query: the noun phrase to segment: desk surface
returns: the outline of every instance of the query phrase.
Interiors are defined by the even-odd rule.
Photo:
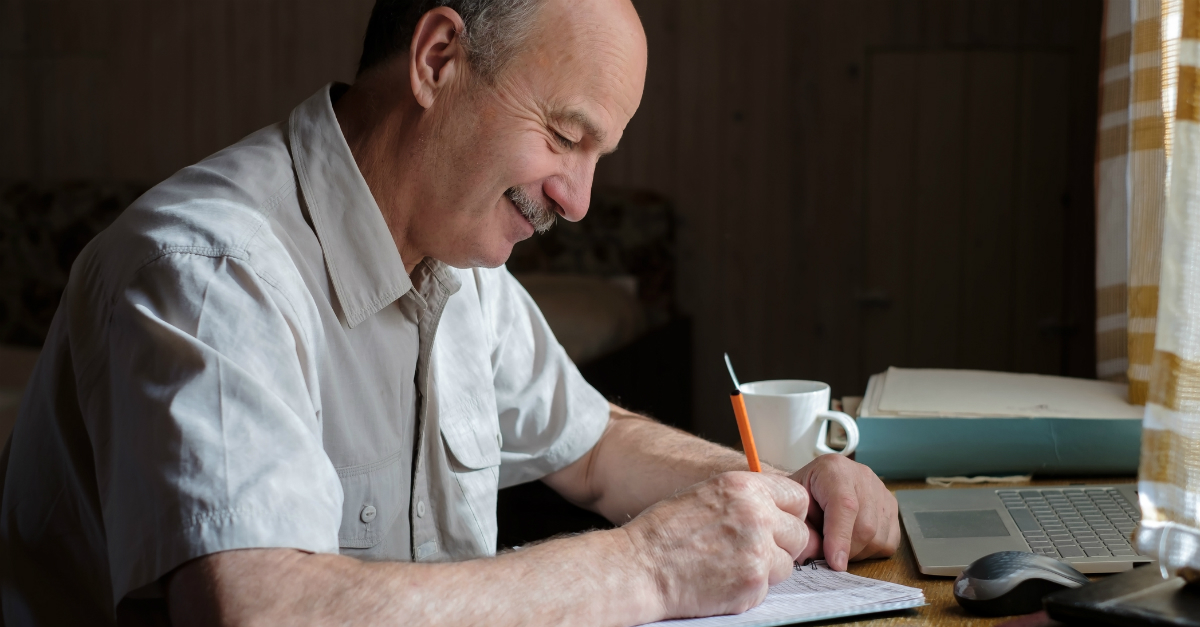
[[[905,534],[896,556],[885,560],[873,560],[851,564],[849,572],[863,576],[923,589],[928,606],[879,618],[837,624],[873,627],[965,625],[979,627],[1001,624],[1013,618],[980,618],[969,615],[959,607],[952,594],[953,578],[928,576],[920,574]],[[1126,483],[1136,480],[1132,477],[1111,478],[1060,478],[1038,479],[1028,483],[1007,485],[1061,485],[1067,483]],[[921,482],[887,482],[888,488],[894,491],[900,489],[954,489],[933,487]],[[997,484],[988,484],[988,487],[1002,487]]]

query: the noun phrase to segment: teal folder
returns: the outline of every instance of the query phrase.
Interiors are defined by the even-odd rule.
[[[885,479],[913,479],[931,476],[961,476],[1030,474],[1089,475],[1123,475],[1137,473],[1142,421],[1122,419],[1032,418],[964,418],[860,417],[857,422],[861,441],[854,458]]]
[[[1142,423],[1140,418],[1096,418],[1055,416],[959,417],[945,415],[921,417],[908,410],[904,415],[872,415],[888,413],[879,410],[882,389],[869,390],[857,421],[860,437],[855,459],[885,479],[917,479],[933,476],[961,476],[1035,474],[1042,475],[1131,475],[1137,473]],[[878,375],[872,378],[872,387],[881,388],[885,377]]]

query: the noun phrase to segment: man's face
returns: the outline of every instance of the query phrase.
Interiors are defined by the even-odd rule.
[[[428,138],[429,175],[434,179],[430,202],[412,235],[421,232],[419,246],[435,258],[458,267],[495,267],[507,261],[514,244],[550,227],[557,216],[575,222],[586,215],[596,161],[615,147],[641,99],[647,52],[640,23],[628,0],[546,0],[526,51],[511,61],[491,85],[467,75],[464,84],[434,104],[429,111],[436,121]]]

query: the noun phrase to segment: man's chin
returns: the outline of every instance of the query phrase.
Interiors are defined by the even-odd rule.
[[[472,267],[495,269],[505,264],[507,260],[507,257],[504,258],[499,260],[487,259],[482,259],[473,264]]]
[[[467,239],[458,246],[438,252],[435,257],[450,266],[462,269],[475,268],[495,268],[505,264],[511,256],[514,246],[519,242],[529,238],[531,234],[511,227],[511,225],[501,225],[497,228],[493,228],[490,233],[477,233],[483,237]]]
[[[447,264],[460,269],[481,268],[496,268],[505,264],[511,256],[513,245],[501,246],[500,249],[489,251],[478,251],[478,253],[467,258],[453,262],[448,260],[444,260]]]

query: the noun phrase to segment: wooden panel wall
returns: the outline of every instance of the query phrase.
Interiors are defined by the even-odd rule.
[[[810,378],[830,382],[836,395],[861,393],[868,375],[887,365],[986,365],[1090,376],[1092,369],[1092,160],[1101,2],[1093,0],[635,0],[649,36],[650,65],[645,98],[617,153],[600,162],[597,184],[648,187],[674,199],[682,218],[680,299],[695,321],[695,425],[714,439],[736,442],[720,354],[729,351],[743,378]],[[279,118],[324,82],[351,79],[372,0],[0,0],[0,166],[0,180],[106,178],[153,182]],[[1050,340],[1029,331],[1031,321],[1060,336]],[[981,332],[1006,337],[1003,343],[977,341]],[[1023,278],[1041,273],[1050,278],[1027,287]],[[957,285],[952,308],[948,303],[945,285]],[[971,281],[975,276],[993,276],[992,286]],[[961,158],[987,154],[989,162]],[[1054,351],[1037,342],[1058,342]]]
[[[1098,0],[881,0],[807,1],[635,0],[647,30],[651,51],[646,96],[618,152],[599,165],[597,183],[652,187],[675,199],[684,218],[681,297],[696,319],[695,364],[697,427],[726,443],[737,441],[725,394],[729,385],[719,355],[728,350],[744,379],[807,378],[830,382],[836,395],[862,393],[868,376],[891,366],[987,367],[1092,377],[1092,165],[1101,4]]]
[[[361,48],[361,38],[374,0],[0,0],[0,109],[0,179],[112,179],[154,182],[262,127],[283,118],[293,106],[330,80],[352,80]]]
[[[864,366],[872,372],[895,364],[1056,373],[1062,368],[1063,256],[1066,216],[1063,207],[1070,183],[1066,171],[1069,146],[1069,56],[1059,53],[1005,51],[883,52],[871,55],[868,103],[866,246],[880,254],[868,254],[864,281],[881,301],[864,314]]]

